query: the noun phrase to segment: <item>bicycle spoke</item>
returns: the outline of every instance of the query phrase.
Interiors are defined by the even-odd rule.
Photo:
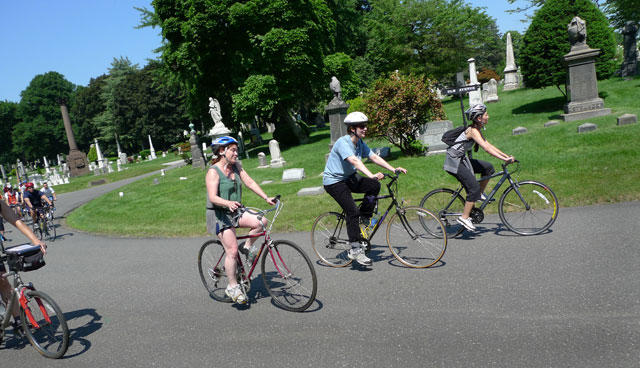
[[[387,241],[389,248],[394,256],[402,263],[410,267],[419,268],[424,268],[429,267],[437,263],[445,253],[447,242],[446,230],[442,224],[434,215],[422,208],[416,207],[407,207],[393,215],[387,228]]]
[[[517,184],[517,190],[512,187],[505,191],[500,200],[499,208],[499,212],[501,219],[508,228],[517,233],[523,235],[529,235],[538,234],[546,230],[554,223],[558,213],[558,206],[557,199],[554,193],[547,187],[540,183],[532,181],[522,182]]]

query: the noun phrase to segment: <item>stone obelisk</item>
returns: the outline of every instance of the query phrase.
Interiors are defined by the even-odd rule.
[[[478,82],[475,63],[475,59],[473,58],[468,59],[469,67],[469,71],[470,81],[469,85],[475,85],[479,84]],[[477,104],[482,103],[482,95],[480,90],[477,90],[469,92],[469,106],[471,107]]]
[[[88,167],[86,154],[78,150],[71,124],[65,100],[61,99],[59,102],[69,146],[71,150],[67,156],[67,162],[69,166],[70,176],[75,177],[82,175],[89,174],[89,167]]]
[[[519,88],[517,73],[518,69],[515,62],[511,34],[507,33],[506,63],[504,71],[504,86],[503,90],[513,90]]]

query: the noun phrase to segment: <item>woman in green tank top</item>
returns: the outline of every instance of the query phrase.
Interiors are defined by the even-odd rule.
[[[247,300],[236,279],[236,258],[239,251],[235,228],[250,228],[250,234],[260,233],[267,221],[264,217],[261,224],[256,215],[245,212],[241,217],[237,217],[237,209],[241,207],[242,187],[243,182],[251,190],[271,205],[275,205],[275,198],[269,198],[255,181],[251,178],[238,161],[238,143],[233,137],[219,137],[211,144],[215,157],[206,175],[207,199],[207,228],[209,232],[218,236],[222,243],[227,255],[224,266],[229,282],[226,293],[233,301],[244,304]],[[246,252],[257,239],[257,238],[249,238],[244,245]]]

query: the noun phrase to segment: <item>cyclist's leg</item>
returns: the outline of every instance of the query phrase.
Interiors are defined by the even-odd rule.
[[[238,253],[238,247],[235,228],[231,227],[226,227],[228,228],[223,229],[217,234],[219,238],[223,245],[226,254],[224,263],[225,271],[227,275],[229,282],[229,286],[233,287],[238,284],[238,280],[236,278],[237,257]]]
[[[465,189],[467,194],[463,213],[462,218],[466,219],[469,218],[472,209],[476,200],[480,198],[481,194],[481,188],[473,172],[471,172],[464,164],[460,164],[457,172],[455,176]]]
[[[470,159],[473,169],[474,173],[478,174],[482,177],[489,176],[495,173],[495,169],[491,163],[486,161],[474,159]],[[489,179],[479,182],[480,188],[480,193],[484,193],[487,186],[489,182]]]
[[[0,277],[0,296],[5,305],[8,305],[9,298],[11,297],[12,288],[7,278]],[[19,310],[19,305],[17,302],[13,304],[12,315],[15,317],[19,316],[20,311]],[[0,264],[0,273],[6,272],[4,268]]]
[[[370,218],[375,207],[375,197],[379,194],[381,187],[380,181],[364,177],[356,173],[354,180],[347,181],[347,185],[352,193],[363,193],[365,194],[359,208],[360,215]]]
[[[349,238],[350,243],[358,242],[360,239],[360,232],[358,222],[360,213],[351,194],[351,191],[345,182],[339,182],[337,183],[325,186],[325,189],[332,198],[338,203],[345,213],[347,233]]]
[[[243,228],[251,228],[249,234],[253,235],[256,234],[261,233],[263,229],[263,225],[266,226],[267,224],[267,219],[263,216],[262,220],[258,220],[258,216],[256,215],[245,212],[240,218],[238,222],[238,227]],[[245,244],[245,248],[249,249],[258,238],[254,237],[255,238],[249,238]]]

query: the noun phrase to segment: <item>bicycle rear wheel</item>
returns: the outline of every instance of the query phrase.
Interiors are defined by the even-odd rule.
[[[512,186],[505,190],[499,201],[499,215],[504,224],[511,230],[520,235],[532,235],[539,234],[547,230],[555,221],[557,217],[559,209],[558,201],[554,192],[544,184],[534,181],[524,181],[516,184],[517,190]]]
[[[447,237],[445,228],[441,221],[433,214],[425,209],[420,207],[405,207],[397,211],[391,218],[387,227],[387,242],[390,250],[396,259],[406,266],[414,268],[425,268],[430,267],[437,263],[443,256],[446,250],[447,242]]]
[[[65,317],[58,306],[51,297],[41,291],[27,290],[25,292],[27,311],[21,308],[20,312],[23,331],[31,344],[39,353],[48,358],[56,359],[62,357],[67,350],[69,342],[69,332]]]
[[[463,232],[464,228],[462,225],[458,224],[456,220],[463,212],[465,202],[461,195],[458,194],[450,205],[445,209],[447,205],[451,201],[455,194],[453,190],[445,188],[440,188],[432,191],[424,196],[420,203],[420,207],[424,208],[437,215],[444,226],[448,237],[451,238],[455,237]]]
[[[228,278],[224,269],[224,262],[226,257],[226,253],[220,241],[216,240],[209,240],[202,245],[198,254],[198,267],[201,279],[210,296],[217,301],[231,303],[232,299],[225,294],[225,290],[228,283]]]
[[[44,238],[43,233],[40,221],[37,221],[33,222],[32,226],[34,234],[41,240]]]
[[[295,243],[283,240],[278,240],[263,250],[261,270],[264,283],[268,292],[277,306],[289,311],[300,312],[306,310],[315,300],[317,289],[317,279],[314,267],[306,253]]]
[[[345,267],[352,263],[352,260],[347,257],[347,253],[351,247],[347,235],[344,217],[340,214],[336,212],[327,212],[317,217],[313,225],[311,233],[311,241],[313,249],[322,262],[333,267]]]

